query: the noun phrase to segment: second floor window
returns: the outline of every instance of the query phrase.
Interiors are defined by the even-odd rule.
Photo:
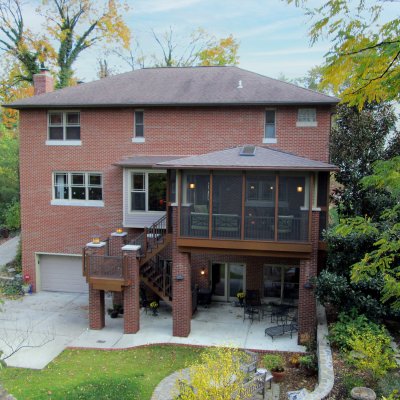
[[[135,138],[144,138],[144,112],[142,111],[135,111],[134,116],[134,121],[135,125],[134,134]]]
[[[68,200],[72,201],[76,200],[93,201],[102,201],[103,194],[102,179],[102,174],[98,173],[78,172],[56,172],[54,175],[54,189],[53,198],[56,200]]]
[[[298,111],[297,126],[317,126],[316,112],[316,108],[299,108]]]
[[[67,141],[80,140],[80,112],[76,111],[51,111],[48,115],[48,140]]]
[[[265,113],[265,139],[275,139],[276,137],[275,110],[266,110]]]

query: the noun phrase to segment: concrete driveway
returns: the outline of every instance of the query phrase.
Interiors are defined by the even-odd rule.
[[[9,366],[42,369],[67,347],[121,349],[150,344],[175,343],[207,346],[224,345],[233,345],[240,348],[300,352],[305,352],[305,347],[297,345],[297,335],[279,337],[274,340],[264,334],[265,328],[271,324],[269,319],[251,322],[247,319],[243,322],[243,309],[227,303],[214,303],[208,308],[199,307],[192,320],[190,335],[186,338],[172,337],[172,319],[170,307],[161,304],[158,317],[154,317],[150,311],[146,315],[145,310],[141,309],[140,328],[138,334],[123,334],[123,318],[112,319],[106,314],[106,327],[101,330],[88,330],[88,294],[82,294],[47,292],[40,292],[18,300],[6,301],[0,314],[0,347],[6,354],[20,346],[25,346],[6,361]],[[111,307],[111,297],[106,297],[106,308]]]

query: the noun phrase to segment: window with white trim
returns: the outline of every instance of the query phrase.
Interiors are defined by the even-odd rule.
[[[135,212],[162,211],[166,211],[166,189],[167,185],[166,180],[166,172],[158,172],[136,171],[132,171],[130,175],[130,211]]]
[[[75,201],[102,201],[103,195],[102,174],[93,172],[55,172],[53,175],[53,181],[54,185],[53,196],[53,200],[61,200],[74,202]]]
[[[297,126],[317,126],[316,112],[316,108],[300,108],[299,110],[298,108]]]
[[[134,125],[135,123],[134,134],[135,138],[144,138],[144,111],[140,110],[136,110],[134,114]]]
[[[80,141],[80,111],[48,111],[48,141]]]
[[[275,114],[275,110],[266,110],[265,113],[265,133],[264,138],[267,139],[275,139],[276,137],[276,127]]]

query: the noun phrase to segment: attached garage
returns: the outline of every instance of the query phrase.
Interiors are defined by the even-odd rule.
[[[41,290],[46,291],[81,293],[88,293],[88,284],[87,284],[84,276],[82,276],[82,257],[78,256],[45,255],[39,255],[38,257],[40,274]]]

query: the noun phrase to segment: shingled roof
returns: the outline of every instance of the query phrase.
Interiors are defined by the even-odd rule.
[[[334,165],[301,157],[281,151],[257,146],[252,146],[254,149],[254,155],[241,155],[244,147],[237,147],[205,154],[177,159],[158,163],[156,167],[191,169],[235,169],[278,170],[296,170],[333,171],[338,169]]]
[[[90,107],[155,106],[185,106],[198,105],[202,106],[219,105],[267,105],[294,104],[298,105],[335,104],[339,99],[329,96],[285,82],[270,78],[237,67],[228,66],[222,67],[151,68],[142,69],[129,72],[95,81],[16,101],[6,106],[17,109],[31,108]]]

